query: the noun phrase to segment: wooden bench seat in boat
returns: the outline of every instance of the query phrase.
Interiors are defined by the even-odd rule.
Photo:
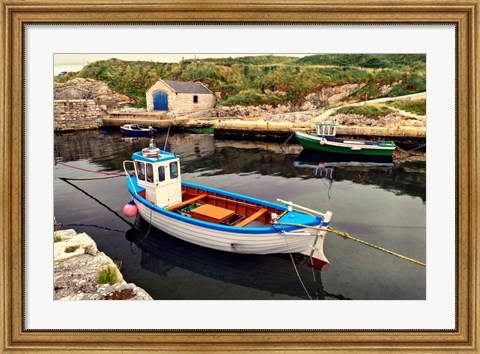
[[[265,213],[267,212],[267,208],[263,207],[256,212],[250,216],[240,221],[239,223],[235,224],[235,226],[239,227],[243,227],[251,222],[255,220]]]
[[[232,210],[216,206],[209,204],[204,204],[190,211],[191,217],[197,219],[209,222],[217,223],[217,224],[225,222],[229,218],[236,213]]]
[[[207,197],[207,194],[202,194],[197,196],[182,202],[174,205],[169,206],[166,208],[164,209],[169,210],[174,210],[179,208],[197,201],[206,197]]]

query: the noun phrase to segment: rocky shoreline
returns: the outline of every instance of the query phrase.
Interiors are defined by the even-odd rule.
[[[127,283],[123,278],[118,266],[110,257],[99,251],[96,244],[90,236],[85,233],[78,233],[73,229],[54,231],[54,300],[153,300],[153,298],[144,290],[131,283]],[[113,273],[111,284],[107,283],[99,284],[97,280],[100,272],[108,267]]]

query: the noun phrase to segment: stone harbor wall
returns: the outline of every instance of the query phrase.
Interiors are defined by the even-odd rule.
[[[54,256],[54,300],[153,300],[151,296],[142,289],[131,283],[126,282],[116,264],[106,255],[102,252],[99,252],[96,244],[87,234],[83,233],[78,234],[73,229],[63,230],[54,232]],[[113,284],[98,284],[97,279],[99,272],[107,267],[111,267],[116,275],[116,282]]]
[[[72,100],[54,100],[54,131],[69,131],[80,130],[97,129],[104,125],[102,120],[105,114],[106,107],[99,105],[92,99],[76,99]]]

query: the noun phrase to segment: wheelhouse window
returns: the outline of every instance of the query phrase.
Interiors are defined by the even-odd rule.
[[[194,95],[193,98],[193,103],[198,103],[198,95]]]
[[[179,173],[178,172],[178,165],[176,161],[170,163],[170,179],[173,179],[178,178]]]
[[[148,163],[146,165],[146,181],[152,183],[153,183],[153,168],[152,164]]]
[[[159,166],[158,169],[158,181],[161,182],[165,181],[165,167],[163,166]]]
[[[135,161],[135,163],[137,178],[140,180],[145,181],[145,163],[140,161]]]

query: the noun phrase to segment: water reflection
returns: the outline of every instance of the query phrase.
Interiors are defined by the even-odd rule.
[[[313,170],[310,176],[321,179],[326,179],[332,182],[345,180],[366,185],[376,185],[386,190],[391,191],[398,195],[408,195],[420,197],[425,204],[426,198],[426,170],[424,161],[404,161],[400,163],[393,163],[392,158],[377,157],[362,157],[342,156],[327,154],[318,154],[303,150],[295,159],[294,166],[300,169],[308,169]]]
[[[363,166],[367,167],[376,166],[382,166],[393,167],[394,164],[392,158],[387,156],[368,156],[356,155],[334,154],[323,153],[306,150],[302,150],[295,159],[296,164],[300,165],[313,166],[321,164],[325,164],[329,166]]]
[[[123,220],[122,207],[130,200],[123,177],[97,179],[97,175],[69,167],[76,167],[89,170],[122,171],[122,161],[131,159],[131,154],[149,145],[150,138],[125,139],[118,133],[94,131],[55,135],[55,158],[66,163],[55,166],[54,191],[54,215],[63,226],[71,225],[78,232],[85,232],[92,236],[100,249],[111,257],[122,261],[122,272],[127,280],[140,286],[157,299],[304,299],[308,297],[299,280],[289,257],[240,255],[201,248],[170,237],[152,228],[148,237],[138,244],[148,231],[148,223],[137,225],[132,218]],[[425,198],[426,174],[425,161],[404,161],[387,165],[320,160],[305,155],[299,145],[214,140],[212,135],[198,134],[169,134],[158,134],[153,141],[162,150],[166,143],[167,149],[181,155],[184,180],[274,201],[279,197],[313,209],[328,209],[334,212],[333,227],[378,245],[420,260],[425,260],[425,225],[426,211]],[[327,255],[331,263],[329,271],[313,272],[309,266],[296,264],[311,297],[321,299],[425,299],[425,270],[369,248],[349,242],[333,235],[327,239]]]
[[[280,294],[303,299],[311,298],[321,300],[328,298],[347,299],[343,296],[332,294],[324,291],[321,279],[321,270],[311,268],[307,265],[308,257],[298,254],[292,255],[295,265],[293,265],[290,255],[245,255],[218,251],[198,246],[182,241],[154,228],[149,228],[149,223],[138,216],[134,226],[126,232],[125,237],[131,244],[133,253],[137,247],[141,252],[141,268],[165,276],[174,269],[178,267],[212,279],[257,290],[267,291],[274,296]],[[208,295],[215,299],[219,298],[213,289],[208,289]]]
[[[83,132],[56,134],[54,142],[54,156],[56,160],[63,161],[74,161],[86,159],[102,168],[102,170],[113,171],[122,171],[123,160],[130,160],[133,152],[138,151],[150,144],[151,137],[126,137],[117,132],[107,132],[106,134],[96,131],[85,131]],[[163,133],[155,136],[153,140],[154,145],[162,150],[171,151],[182,156],[182,161],[188,161],[197,158],[203,157],[213,153],[214,149],[214,144],[213,135],[203,134],[182,134],[176,135]]]
[[[286,178],[300,178],[304,179],[317,178],[324,176],[331,180],[338,181],[344,180],[366,185],[375,185],[399,195],[419,196],[425,204],[426,198],[426,161],[402,161],[396,164],[391,161],[367,158],[364,162],[359,156],[353,161],[337,156],[322,155],[305,151],[298,145],[287,146],[279,144],[236,141],[215,141],[212,134],[172,134],[167,138],[167,134],[158,134],[153,142],[158,147],[182,156],[182,173],[199,173],[203,176],[209,176],[231,174],[257,174],[267,176],[280,176]],[[61,161],[74,161],[87,158],[103,170],[110,171],[121,171],[123,160],[130,160],[132,152],[140,150],[149,144],[150,138],[141,137],[125,141],[120,133],[111,133],[103,135],[99,132],[83,132],[79,133],[55,135],[55,158]],[[333,166],[333,171],[328,169]]]

